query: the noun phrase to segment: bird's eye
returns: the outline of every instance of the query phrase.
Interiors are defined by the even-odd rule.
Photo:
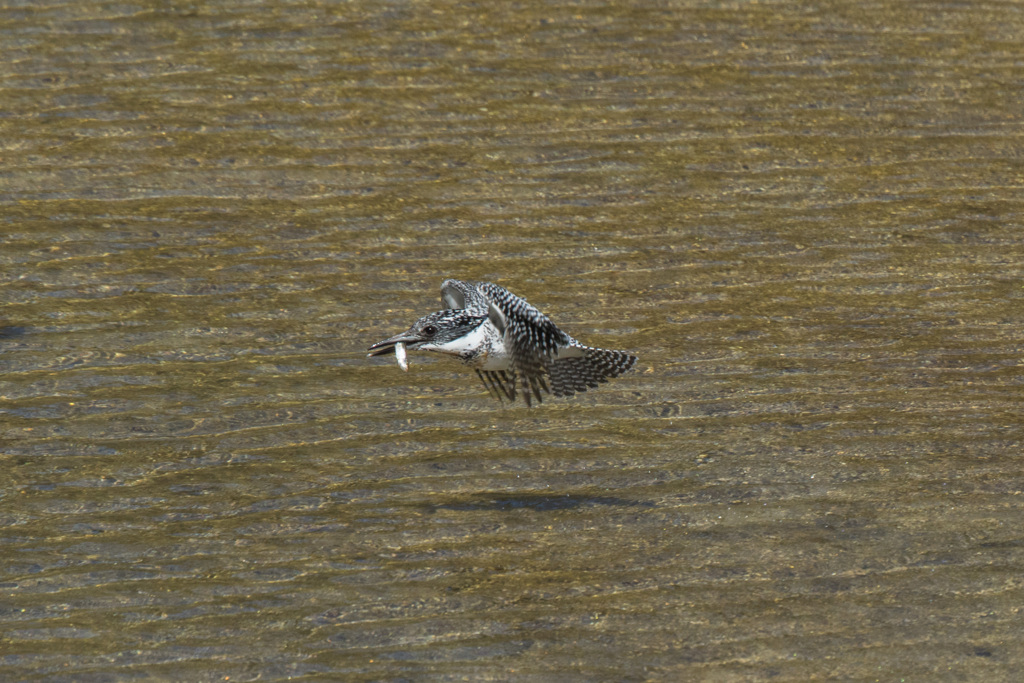
[[[432,325],[428,325],[423,328],[423,333],[428,336],[432,336],[436,334],[437,330],[436,326]]]

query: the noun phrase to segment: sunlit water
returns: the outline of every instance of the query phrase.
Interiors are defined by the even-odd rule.
[[[644,4],[248,3],[9,5],[1,28],[0,300],[0,679],[166,680],[696,680],[1012,680],[1022,665],[1022,349],[1024,317],[1020,84],[1024,78],[1024,21],[1013,5]],[[444,277],[494,280],[528,299],[584,343],[638,353],[638,369],[590,393],[529,408],[499,405],[463,367],[412,352],[407,374],[390,358],[366,359],[366,347],[441,306],[438,288]]]

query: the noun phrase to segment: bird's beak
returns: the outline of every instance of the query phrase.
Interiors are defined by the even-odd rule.
[[[396,344],[400,343],[411,344],[424,341],[422,337],[413,333],[410,329],[404,332],[374,344],[369,349],[368,357],[382,355],[392,353]]]

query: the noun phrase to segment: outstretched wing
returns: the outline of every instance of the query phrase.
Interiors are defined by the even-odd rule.
[[[577,392],[585,391],[622,374],[634,366],[639,358],[621,351],[578,346],[574,348],[582,352],[576,357],[565,357],[554,360],[547,368],[553,395],[558,396],[569,396]]]
[[[518,379],[528,406],[533,396],[540,402],[542,391],[550,393],[545,378],[548,366],[554,360],[559,348],[571,344],[573,340],[536,308],[523,299],[492,283],[475,283],[475,288],[485,296],[488,302],[488,315],[491,322],[501,333],[510,357],[514,376]]]

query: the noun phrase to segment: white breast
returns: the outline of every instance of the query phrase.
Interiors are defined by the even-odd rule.
[[[471,356],[476,352],[485,350],[488,345],[488,337],[486,329],[489,325],[485,323],[477,326],[473,331],[468,334],[446,342],[425,344],[423,348],[451,355],[464,356]]]
[[[421,348],[454,356],[458,358],[465,363],[482,370],[490,371],[507,370],[510,365],[501,334],[489,321],[485,321],[470,333],[462,337],[440,344],[425,344]]]

